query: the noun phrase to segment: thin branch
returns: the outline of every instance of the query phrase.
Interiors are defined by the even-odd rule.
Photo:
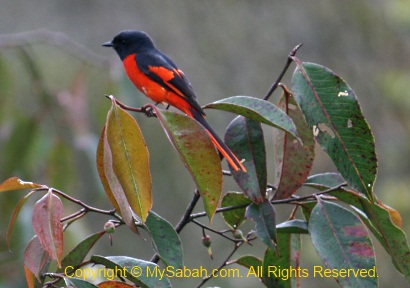
[[[272,85],[267,93],[264,97],[263,100],[268,100],[272,94],[276,89],[278,85],[281,81],[286,72],[293,60],[293,58],[298,50],[303,44],[301,44],[303,43],[299,44],[294,48],[293,49],[288,56],[287,61],[281,72],[279,76],[276,80]]]
[[[205,230],[207,230],[212,232],[216,234],[221,236],[222,237],[235,243],[239,242],[243,242],[243,240],[239,239],[234,239],[227,236],[222,232],[220,231],[218,231],[207,226],[193,219],[190,221],[192,222],[199,226]]]
[[[111,210],[104,210],[93,207],[86,204],[80,200],[77,199],[72,197],[57,189],[53,188],[51,188],[53,191],[53,193],[57,194],[68,200],[81,206],[87,210],[87,211],[96,212],[96,213],[108,215],[113,216],[118,219],[121,220],[115,213],[116,211],[115,209]]]
[[[72,220],[76,220],[84,216],[89,212],[93,212],[97,213],[111,216],[122,222],[122,218],[116,214],[116,210],[115,209],[111,210],[104,210],[93,207],[86,204],[80,200],[77,199],[72,197],[65,193],[57,189],[53,188],[46,187],[35,189],[37,191],[42,191],[51,189],[53,193],[58,195],[70,201],[79,205],[83,208],[76,212],[61,219],[60,218],[60,222],[63,222]],[[69,222],[67,226],[71,224]]]
[[[77,219],[82,217],[86,214],[86,210],[87,209],[83,208],[78,211],[72,214],[67,216],[60,219],[60,222],[64,222],[70,220]]]
[[[125,104],[116,99],[113,95],[109,95],[107,94],[104,96],[106,97],[117,104],[119,106],[125,110],[136,112],[143,113],[148,117],[156,117],[155,108],[153,104],[147,104],[142,107],[138,108],[132,107]]]
[[[275,205],[276,204],[288,204],[286,203],[299,204],[300,200],[307,201],[305,200],[315,199],[315,196],[329,193],[339,189],[342,187],[347,185],[347,183],[341,183],[341,184],[319,192],[305,196],[288,198],[279,200],[273,200],[272,199],[271,204]],[[250,204],[241,204],[239,205],[230,206],[219,208],[217,209],[215,213],[219,213],[227,211],[239,209],[244,208],[245,208]],[[193,214],[191,215],[191,219],[199,218],[202,217],[206,216],[206,212],[198,212],[200,213]]]
[[[181,232],[184,227],[191,221],[191,214],[197,203],[200,198],[200,195],[198,190],[195,190],[195,192],[192,199],[187,208],[184,214],[181,218],[177,225],[176,224],[175,229],[177,233]]]

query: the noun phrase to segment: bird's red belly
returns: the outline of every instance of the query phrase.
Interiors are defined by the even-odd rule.
[[[135,53],[126,57],[123,61],[124,66],[126,73],[129,78],[139,90],[156,103],[168,104],[175,107],[189,115],[190,115],[190,104],[183,98],[177,95],[171,91],[166,89],[159,84],[152,80],[145,74],[139,70],[135,61]]]
[[[161,87],[160,85],[153,81],[136,67],[135,54],[133,54],[126,57],[123,61],[124,66],[126,73],[129,78],[139,90],[152,100],[157,103],[165,102],[168,103],[166,100],[168,92],[165,88]]]

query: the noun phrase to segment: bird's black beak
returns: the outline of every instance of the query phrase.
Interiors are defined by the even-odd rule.
[[[107,47],[113,47],[113,43],[110,41],[108,42],[106,42],[102,44],[102,46]]]

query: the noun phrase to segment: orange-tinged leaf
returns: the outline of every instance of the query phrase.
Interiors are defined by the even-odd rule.
[[[10,249],[10,245],[11,235],[14,225],[16,219],[22,207],[30,196],[36,192],[38,192],[36,190],[32,190],[19,201],[13,211],[9,224],[7,232],[6,241],[6,242],[8,249]]]
[[[122,216],[123,220],[128,227],[135,233],[139,234],[137,227],[136,227],[134,218],[128,202],[124,192],[113,170],[112,165],[112,157],[111,152],[106,135],[106,127],[104,126],[103,130],[100,137],[97,150],[97,155],[96,159],[98,172],[105,191],[110,201],[119,214]]]
[[[0,184],[0,192],[5,192],[9,191],[25,189],[30,188],[39,188],[44,187],[46,186],[38,184],[31,182],[27,182],[20,179],[16,177],[11,177]]]
[[[35,277],[33,273],[24,265],[24,270],[26,279],[27,287],[30,288],[34,288],[35,286]]]
[[[49,264],[50,259],[48,255],[44,250],[37,236],[34,236],[29,243],[26,248],[24,254],[24,266],[26,277],[28,283],[36,280],[32,279],[33,275],[39,282],[41,281],[40,277],[43,272],[45,267]],[[34,282],[32,286],[34,288]]]
[[[159,121],[172,144],[178,152],[181,159],[187,168],[193,178],[202,197],[207,216],[211,220],[218,206],[222,191],[222,170],[220,160],[214,145],[204,127],[195,120],[187,116],[177,113],[169,111],[164,111],[159,109],[154,106]]]
[[[389,214],[392,222],[397,226],[400,228],[402,228],[402,218],[399,212],[393,208],[381,202],[377,203],[383,208],[388,211]]]
[[[104,148],[106,141],[106,128],[104,125],[100,138],[97,149],[96,161],[98,173],[103,186],[106,193],[111,203],[118,212],[121,213],[120,207],[112,190],[110,186],[109,175],[110,177],[108,170],[106,166],[107,165],[111,166],[111,157],[106,157],[106,151]],[[116,175],[110,175],[115,176]]]
[[[112,169],[122,188],[129,204],[131,208],[140,219],[144,223],[152,205],[152,187],[149,163],[149,154],[143,137],[139,127],[134,118],[125,111],[116,105],[114,100],[113,105],[107,116],[106,131],[106,135],[112,158]],[[104,147],[104,151],[107,150],[108,147]]]
[[[300,188],[307,178],[313,165],[315,150],[315,142],[313,134],[306,121],[301,110],[290,91],[284,86],[284,92],[277,106],[282,110],[291,118],[295,124],[302,142],[298,141],[295,137],[278,129],[274,129],[275,173],[275,184],[277,187],[274,198],[275,200],[288,198]]]
[[[53,194],[51,188],[48,193],[35,203],[33,210],[32,220],[33,228],[43,248],[48,254],[51,259],[56,261],[60,269],[61,267],[61,262],[64,246],[63,227],[60,221],[63,215],[63,205],[59,197]]]
[[[97,285],[100,288],[131,288],[136,286],[128,284],[123,282],[115,281],[104,281],[106,282],[102,282]]]

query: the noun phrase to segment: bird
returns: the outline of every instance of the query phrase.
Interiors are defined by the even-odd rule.
[[[103,43],[102,46],[107,47],[112,47],[116,52],[122,61],[126,74],[132,83],[144,94],[157,104],[160,103],[168,106],[170,105],[178,109],[201,124],[205,128],[217,150],[225,157],[229,165],[236,171],[241,171],[246,172],[246,169],[242,163],[220,138],[205,119],[205,113],[200,105],[190,82],[183,72],[176,65],[169,57],[157,49],[153,41],[149,35],[143,31],[131,30],[124,30],[118,34],[110,41]]]

